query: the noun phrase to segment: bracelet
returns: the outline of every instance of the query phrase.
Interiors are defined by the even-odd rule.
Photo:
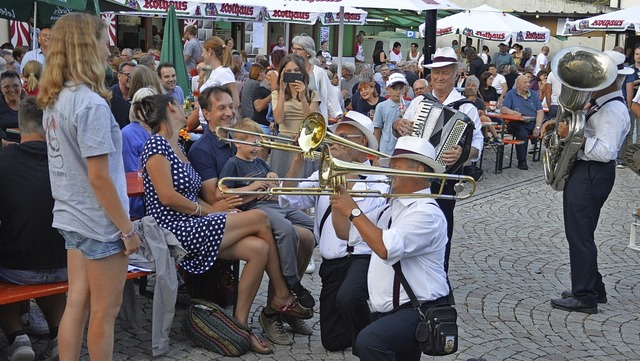
[[[198,213],[200,217],[201,215],[201,206],[198,204],[200,203],[194,202],[196,206],[196,208],[193,213],[190,214],[190,216],[194,216],[197,212]]]
[[[120,234],[120,238],[123,242],[124,241],[132,237],[137,234],[135,227],[132,227],[132,229],[129,233],[125,233],[121,232]]]

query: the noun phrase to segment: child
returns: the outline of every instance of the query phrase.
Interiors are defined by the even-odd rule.
[[[468,86],[464,91],[464,95],[468,100],[473,101],[478,109],[478,113],[480,117],[481,123],[491,123],[491,119],[485,115],[485,111],[486,107],[483,101],[477,97],[477,90]],[[487,139],[487,143],[491,145],[497,145],[502,144],[502,142],[497,134],[495,127],[493,124],[487,126],[483,126],[482,129],[484,135]],[[491,135],[486,135],[488,131]]]
[[[303,227],[313,232],[314,222],[309,216],[299,210],[287,209],[280,207],[277,201],[273,201],[256,196],[239,209],[246,210],[257,208],[264,211],[268,216],[276,242],[283,275],[290,289],[296,296],[298,301],[302,307],[312,308],[316,305],[311,293],[301,285],[297,269],[298,237],[295,226]],[[227,161],[220,174],[220,179],[227,177],[277,178],[277,174],[273,172],[261,157],[261,147],[245,144],[236,143],[237,151],[236,155]],[[273,182],[246,180],[242,181],[226,182],[223,188],[230,188],[249,187],[256,191],[269,189]],[[262,134],[261,126],[252,120],[245,118],[237,122],[233,128]],[[257,141],[260,137],[232,131],[233,138],[237,140],[252,143]]]
[[[402,118],[408,105],[403,99],[408,83],[404,75],[399,73],[394,73],[389,76],[389,79],[386,84],[389,97],[386,101],[379,103],[376,107],[373,120],[374,128],[374,134],[379,143],[380,151],[386,154],[392,154],[397,140],[394,136],[392,125],[397,119]]]

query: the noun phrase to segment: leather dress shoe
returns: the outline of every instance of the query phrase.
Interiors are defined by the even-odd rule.
[[[559,309],[571,312],[573,311],[577,312],[581,312],[589,314],[597,314],[598,312],[597,306],[590,306],[572,297],[567,298],[553,299],[550,303],[553,308]]]
[[[599,294],[598,293],[597,299],[597,303],[602,304],[606,304],[607,302],[607,298],[606,294],[601,295]],[[561,293],[562,298],[570,298],[574,296],[570,290],[566,290]]]
[[[528,170],[528,167],[526,161],[518,161],[518,163],[517,168],[523,170]]]

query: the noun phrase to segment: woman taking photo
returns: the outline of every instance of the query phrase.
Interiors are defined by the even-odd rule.
[[[276,90],[272,91],[272,106],[275,123],[279,125],[279,135],[291,138],[298,136],[300,127],[305,117],[311,113],[318,111],[320,101],[316,92],[308,88],[309,82],[309,77],[306,71],[303,59],[299,56],[291,54],[281,60]],[[273,172],[277,173],[281,177],[285,177],[293,156],[292,152],[280,150],[271,151],[270,166]],[[294,74],[302,76],[302,81],[298,80],[290,82],[285,82],[285,74]],[[304,177],[313,173],[313,162],[309,161],[305,165]],[[328,77],[325,74],[324,78],[329,81]]]
[[[231,91],[234,104],[234,109],[237,113],[240,108],[240,102],[239,93],[234,74],[230,68],[232,59],[231,47],[225,44],[223,40],[216,36],[214,36],[204,41],[202,55],[204,61],[212,70],[209,77],[199,90],[201,92],[205,89],[215,86],[223,86],[227,88]],[[200,111],[195,111],[190,114],[187,124],[187,130],[191,131],[199,126],[201,122],[204,124],[204,119],[201,115]],[[233,45],[233,40],[230,41]]]
[[[263,274],[266,270],[273,288],[272,297],[266,301],[278,312],[298,318],[311,318],[314,312],[302,308],[290,292],[281,272],[277,251],[268,219],[263,211],[255,209],[238,213],[222,213],[199,197],[202,185],[201,178],[189,162],[183,149],[178,142],[178,132],[185,124],[185,111],[170,95],[162,94],[145,98],[135,105],[135,113],[146,114],[145,121],[154,134],[145,145],[142,157],[144,168],[143,175],[147,213],[155,218],[159,225],[171,231],[188,253],[180,264],[189,273],[200,274],[210,269],[218,258],[245,261],[238,287],[238,295],[234,318],[248,328],[249,312],[261,282]],[[269,346],[251,332],[251,347],[254,352],[265,354],[272,352]],[[225,199],[233,206],[240,206],[242,199],[236,197]]]
[[[38,105],[44,109],[43,122],[47,140],[51,188],[55,202],[53,212],[53,227],[58,228],[66,242],[68,263],[69,287],[66,306],[58,334],[59,355],[61,360],[79,360],[86,320],[89,315],[87,346],[91,360],[111,360],[113,355],[114,325],[121,303],[127,268],[128,256],[139,249],[140,241],[129,218],[125,175],[121,150],[121,133],[108,105],[111,94],[104,81],[109,53],[109,36],[104,22],[98,17],[74,12],[63,16],[55,23],[47,55],[47,65],[40,84]]]
[[[379,40],[380,41],[376,41],[374,48],[373,55],[373,64],[376,66],[388,63],[388,59],[384,50],[383,49],[383,42]]]

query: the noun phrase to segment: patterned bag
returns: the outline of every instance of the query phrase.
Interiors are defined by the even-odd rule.
[[[182,329],[185,335],[194,343],[207,349],[225,356],[239,356],[247,352],[251,348],[250,335],[249,329],[228,315],[224,310],[214,303],[200,299],[193,299],[191,304],[185,313],[182,325]]]

